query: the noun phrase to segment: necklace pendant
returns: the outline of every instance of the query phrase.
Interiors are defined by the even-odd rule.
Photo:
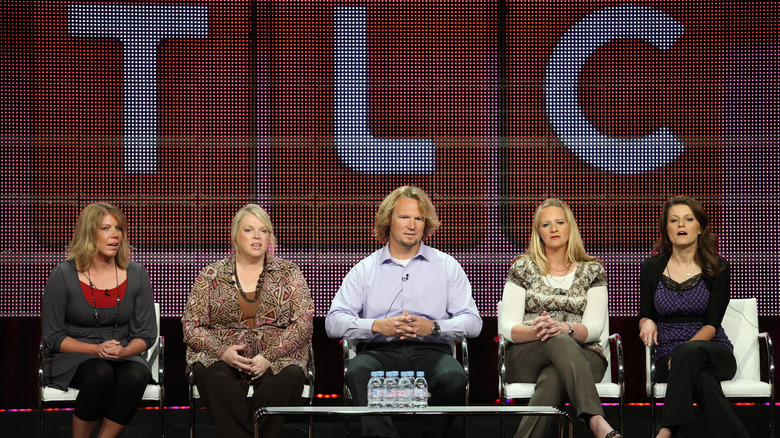
[[[99,316],[98,312],[95,308],[94,314],[95,318],[98,318]]]

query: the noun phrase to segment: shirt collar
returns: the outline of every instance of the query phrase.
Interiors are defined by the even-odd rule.
[[[281,266],[278,260],[274,255],[270,253],[266,253],[265,268],[264,268],[266,272],[271,271],[276,271],[281,270]],[[226,259],[222,267],[222,271],[225,275],[232,276],[233,272],[236,255],[233,253]]]
[[[420,258],[424,260],[430,260],[430,256],[431,248],[421,242],[417,252],[411,259],[415,259]],[[387,244],[381,249],[380,256],[380,263],[384,264],[385,263],[392,262],[393,258],[389,251],[389,244]]]

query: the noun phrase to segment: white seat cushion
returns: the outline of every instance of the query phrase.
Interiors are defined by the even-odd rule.
[[[68,388],[66,392],[52,387],[44,387],[42,399],[43,402],[58,402],[75,401],[80,390],[73,388]],[[142,400],[149,401],[156,401],[160,399],[161,394],[161,390],[159,386],[155,384],[148,384],[143,394]]]
[[[311,385],[306,384],[303,388],[302,394],[302,398],[311,398],[312,394],[313,389],[312,389]],[[193,385],[192,391],[193,393],[193,398],[200,398],[200,396],[197,385]],[[250,386],[248,392],[247,397],[251,397],[254,391],[252,386]]]
[[[746,379],[735,379],[721,382],[721,386],[726,397],[735,398],[769,397],[771,389],[769,383]],[[667,387],[667,383],[656,383],[656,398],[665,398]]]
[[[521,399],[530,399],[534,392],[535,384],[531,383],[513,383],[506,385],[506,397],[512,399],[516,398]],[[600,398],[620,398],[620,386],[615,383],[597,383],[596,386]]]
[[[161,396],[161,390],[159,386],[155,384],[148,384],[142,396],[142,400],[149,401],[153,401],[160,400]]]
[[[67,391],[63,391],[56,388],[50,387],[43,387],[42,401],[47,402],[56,402],[71,401],[75,401],[78,394],[80,390],[73,388],[68,388]]]
[[[771,388],[769,383],[760,380],[760,357],[758,335],[757,303],[755,298],[731,300],[724,316],[722,325],[727,335],[734,346],[734,354],[739,368],[734,379],[720,382],[725,396],[731,398],[747,398],[760,397],[767,398],[771,396]],[[665,398],[667,383],[655,383],[656,398]],[[650,357],[649,348],[646,348],[646,364],[647,370],[646,391],[650,396],[650,381],[649,377]]]

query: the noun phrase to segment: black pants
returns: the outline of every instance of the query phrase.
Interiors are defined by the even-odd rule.
[[[700,425],[711,429],[708,436],[739,437],[749,438],[748,434],[722,391],[721,381],[731,379],[735,375],[737,367],[733,353],[723,344],[710,341],[690,341],[677,347],[671,355],[671,368],[669,368],[669,355],[656,361],[656,381],[668,383],[663,416],[660,426],[669,428],[676,434],[682,424],[695,423],[695,409],[692,404],[696,402],[703,409],[706,419],[706,425]]]
[[[372,343],[358,349],[358,355],[350,361],[346,373],[345,380],[352,396],[353,405],[367,406],[367,385],[371,371],[424,371],[431,395],[429,406],[465,405],[466,379],[462,366],[452,355],[451,345],[401,341],[388,343]],[[361,420],[364,437],[398,437],[390,417],[364,416]],[[424,437],[447,437],[449,429],[456,417],[447,415],[439,415],[429,421],[424,432]]]
[[[121,425],[128,425],[140,404],[144,391],[151,378],[149,369],[142,364],[132,361],[122,361],[93,358],[82,363],[68,386],[79,389],[74,411],[74,415],[81,420],[91,422],[105,418]]]
[[[259,378],[251,383],[243,378],[241,373],[221,360],[208,367],[198,362],[193,365],[194,376],[199,392],[207,407],[211,419],[220,438],[250,438],[254,436],[252,417],[258,408],[270,406],[294,406],[303,404],[301,396],[305,380],[305,374],[299,367],[292,365],[286,367],[277,374],[273,374],[270,368]],[[284,416],[266,415],[259,420],[258,428],[260,437],[276,438],[280,436],[284,420]],[[255,389],[250,401],[247,396],[250,383]]]

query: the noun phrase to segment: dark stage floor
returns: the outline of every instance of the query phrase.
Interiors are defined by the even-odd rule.
[[[6,438],[37,437],[38,411],[12,412],[0,412],[0,436]],[[628,406],[624,407],[625,423],[624,436],[628,438],[640,437],[645,438],[650,436],[650,407],[646,406]],[[768,423],[769,409],[764,406],[735,406],[736,410],[752,437],[768,437]],[[121,435],[126,438],[156,437],[159,433],[157,410],[139,410],[130,426]],[[170,438],[188,438],[188,409],[165,409],[165,437]],[[46,438],[71,436],[70,423],[71,411],[45,411]],[[469,438],[500,437],[500,420],[495,417],[470,417],[469,422]],[[331,417],[315,419],[314,433],[317,438],[346,437],[344,421]],[[399,432],[403,438],[421,437],[425,423],[424,419],[403,419],[398,425]],[[289,417],[282,438],[293,438],[306,437],[307,424],[304,419]],[[197,413],[196,438],[212,438],[216,435],[205,411],[201,408]],[[690,427],[683,430],[684,438],[721,437],[715,433],[709,433]],[[618,424],[618,408],[613,406],[604,406],[607,417],[616,428]],[[511,438],[520,419],[506,418],[506,436]],[[590,433],[581,423],[575,426],[575,438],[592,438]],[[352,420],[350,437],[361,438],[358,422]],[[462,424],[460,420],[453,429],[450,436],[462,438]],[[779,408],[775,407],[774,415]]]

